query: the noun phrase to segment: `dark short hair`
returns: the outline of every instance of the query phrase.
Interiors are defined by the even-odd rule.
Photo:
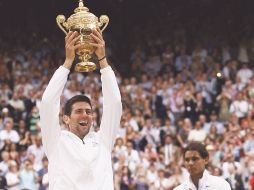
[[[209,154],[207,150],[206,149],[205,145],[199,142],[191,142],[184,150],[183,154],[185,158],[185,153],[188,151],[197,151],[203,159],[209,157]]]
[[[64,107],[64,115],[66,115],[70,116],[71,114],[72,109],[72,105],[77,102],[85,102],[89,104],[92,109],[92,107],[91,102],[89,98],[87,96],[83,95],[77,95],[73,97],[67,101]]]
[[[42,159],[42,161],[48,161],[48,159],[45,155]]]

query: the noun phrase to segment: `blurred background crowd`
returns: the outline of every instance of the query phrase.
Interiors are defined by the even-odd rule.
[[[211,0],[185,1],[141,1],[112,0],[104,1],[99,5],[87,0],[87,5],[98,17],[103,11],[109,15],[111,22],[104,36],[106,42],[108,59],[116,73],[122,97],[123,113],[112,156],[115,190],[171,190],[187,178],[187,172],[183,165],[182,150],[191,141],[198,141],[205,143],[210,156],[210,162],[207,168],[211,174],[222,177],[230,183],[232,190],[254,190],[254,36],[253,27],[254,15],[250,1],[228,3],[224,0],[217,3]],[[43,151],[41,142],[39,110],[41,97],[53,73],[63,62],[65,57],[64,46],[64,36],[54,22],[55,15],[63,13],[67,16],[73,13],[76,4],[65,1],[36,2],[28,0],[29,5],[24,3],[0,1],[0,16],[3,27],[0,33],[0,147],[1,152],[0,169],[0,189],[6,186],[11,190],[27,189],[32,190],[44,190],[48,188],[47,161]],[[77,94],[85,94],[91,98],[94,111],[94,130],[99,130],[102,107],[100,75],[98,71],[87,74],[72,72],[62,96],[61,105],[63,106],[66,100]],[[18,17],[7,19],[11,7]]]

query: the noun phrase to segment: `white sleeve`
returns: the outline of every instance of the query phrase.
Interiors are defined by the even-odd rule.
[[[107,67],[101,70],[102,89],[103,99],[103,110],[102,117],[99,134],[103,142],[107,148],[111,151],[113,147],[117,131],[120,125],[120,121],[122,113],[122,108],[121,97],[116,78],[114,73],[110,66]]]
[[[13,133],[11,140],[12,142],[17,143],[21,140],[20,139],[18,132],[14,130]]]
[[[50,81],[42,97],[42,99],[40,109],[40,116],[41,128],[43,147],[46,154],[49,159],[50,159],[50,155],[53,151],[58,140],[59,140],[60,132],[59,116],[60,106],[60,97],[62,93],[64,87],[66,83],[69,72],[69,70],[62,66],[60,66],[56,71]]]
[[[188,140],[189,141],[193,141],[194,140],[193,131],[190,131],[188,135],[187,141]]]
[[[230,113],[234,113],[236,111],[235,106],[234,100],[230,105],[229,110]]]

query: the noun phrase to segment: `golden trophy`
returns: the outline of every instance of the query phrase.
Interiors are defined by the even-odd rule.
[[[109,20],[108,16],[104,15],[100,16],[99,21],[98,19],[94,14],[90,13],[88,8],[84,7],[83,0],[79,0],[79,7],[78,7],[74,10],[74,14],[73,14],[66,20],[65,16],[63,15],[59,15],[56,17],[56,21],[61,30],[67,35],[68,31],[75,31],[79,32],[80,36],[80,38],[77,43],[82,45],[81,46],[81,47],[76,50],[76,53],[81,61],[75,65],[75,71],[80,72],[87,72],[94,71],[96,68],[96,64],[90,61],[91,57],[95,50],[95,47],[94,47],[88,43],[94,41],[90,35],[93,29],[100,27],[102,32],[107,26],[109,22]]]

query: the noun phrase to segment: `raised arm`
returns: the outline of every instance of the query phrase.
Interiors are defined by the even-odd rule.
[[[63,65],[58,68],[51,79],[42,97],[40,112],[41,127],[42,135],[42,140],[44,149],[47,156],[50,160],[50,154],[53,152],[59,138],[60,134],[59,114],[60,110],[60,97],[66,83],[69,72],[75,56],[75,49],[79,47],[74,45],[79,37],[77,33],[69,32],[65,38],[66,59]]]
[[[60,106],[60,97],[62,93],[64,86],[66,83],[69,70],[62,66],[56,70],[56,71],[50,81],[42,97],[41,105],[40,110],[41,130],[42,134],[42,138],[43,146],[46,154],[50,159],[50,154],[53,150],[54,149],[54,145],[56,145],[60,134],[59,116]]]
[[[114,143],[117,131],[120,125],[120,121],[122,113],[122,106],[120,93],[116,80],[115,75],[111,67],[107,67],[101,70],[102,75],[101,76],[102,83],[103,105],[103,111],[100,129],[101,136],[104,141],[104,142],[109,150],[112,150]]]
[[[103,103],[103,111],[99,134],[105,145],[110,151],[112,150],[114,143],[118,127],[119,127],[122,113],[122,108],[121,97],[115,75],[112,69],[108,64],[105,54],[105,43],[103,39],[101,31],[98,29],[93,31],[91,35],[96,43],[92,43],[96,48],[95,54],[96,54],[99,60],[101,76],[102,85]]]

